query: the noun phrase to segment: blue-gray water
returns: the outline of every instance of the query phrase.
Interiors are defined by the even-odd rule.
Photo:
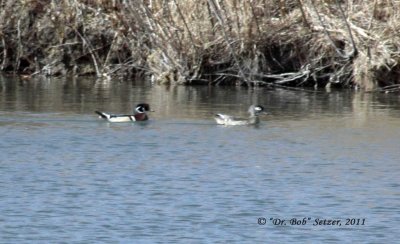
[[[0,243],[297,243],[396,243],[400,234],[400,100],[398,94],[372,94],[345,91],[311,92],[260,89],[252,90],[228,87],[173,87],[134,85],[128,82],[115,82],[111,84],[89,80],[41,80],[23,81],[1,78],[0,84]],[[215,125],[212,116],[216,111],[244,116],[251,102],[265,105],[269,114],[262,117],[260,126],[227,127]],[[93,111],[98,110],[120,113],[129,112],[138,102],[149,102],[155,112],[149,114],[151,120],[144,123],[111,124],[97,118]],[[341,226],[314,226],[316,219],[341,219]],[[305,225],[293,226],[288,221],[293,218],[308,220]],[[361,219],[365,225],[346,225],[346,219]],[[276,227],[271,219],[286,220],[286,225]]]

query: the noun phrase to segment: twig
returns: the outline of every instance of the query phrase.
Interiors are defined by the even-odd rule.
[[[3,61],[0,67],[0,70],[4,70],[6,66],[7,54],[7,48],[6,43],[4,37],[4,35],[2,39],[3,51]]]
[[[249,87],[250,87],[250,82],[245,76],[242,68],[239,62],[239,59],[236,54],[231,44],[229,43],[231,42],[228,37],[224,27],[226,26],[225,23],[225,22],[221,15],[219,10],[216,5],[215,0],[208,0],[209,3],[213,12],[217,19],[220,23],[222,32],[225,40],[228,45],[228,49],[229,48],[239,72],[240,77],[244,80]]]
[[[372,27],[373,21],[376,11],[378,3],[378,1],[376,0],[374,0],[374,4],[370,20],[368,25],[367,30],[370,30]]]
[[[92,58],[93,63],[95,67],[96,72],[96,76],[99,78],[103,76],[102,75],[99,69],[97,60],[92,48],[91,49],[91,45],[88,42],[85,37],[80,34],[82,33],[78,33],[80,32],[74,28],[73,28],[76,34],[80,37],[82,41],[84,46],[87,46],[90,54]]]
[[[354,40],[351,29],[348,22],[343,10],[343,9],[339,1],[340,0],[335,0],[336,4],[337,5],[339,9],[346,26],[350,39],[352,47],[352,51],[348,54],[346,58],[351,59],[355,57],[357,55],[358,51],[355,43]]]
[[[56,48],[66,46],[73,45],[77,45],[82,43],[80,42],[69,42],[71,43],[66,43],[55,45],[50,46],[50,48]]]
[[[116,30],[112,41],[106,57],[104,61],[104,65],[106,65],[109,61],[114,45],[117,39],[119,33],[118,30]]]
[[[272,83],[274,84],[269,84],[273,87],[280,88],[280,89],[289,90],[300,91],[314,93],[319,93],[323,92],[315,89],[306,88],[294,87],[292,87],[278,84]]]
[[[192,47],[195,52],[196,49],[194,45],[194,39],[191,31],[185,19],[184,15],[183,15],[179,6],[176,0],[174,0],[174,2],[177,8],[177,11],[181,18],[188,33],[190,41],[191,41]]]
[[[261,38],[261,30],[258,18],[257,17],[256,12],[254,6],[254,0],[253,0],[249,2],[251,9],[254,21],[255,21],[257,29],[258,38]]]
[[[168,37],[165,28],[161,28],[161,26],[156,23],[155,24],[155,19],[149,8],[143,3],[141,6],[143,10],[147,20],[150,31],[149,33],[157,33],[155,29],[157,25],[159,27],[158,28],[162,34],[163,35],[158,35],[156,36],[163,40],[160,42],[154,37],[157,35],[150,35],[151,40],[152,38],[152,42],[155,46],[159,47],[159,50],[161,50],[164,61],[165,63],[165,61],[172,64],[177,68],[181,69],[180,65],[172,58],[170,56],[167,52],[168,47],[162,44],[166,44],[171,43],[164,37]]]
[[[22,47],[21,32],[20,27],[21,23],[21,19],[18,19],[17,24],[17,36],[18,44],[17,55],[16,59],[15,70],[13,71],[17,72],[19,69],[21,56],[23,51],[22,52],[23,45]]]
[[[400,91],[400,84],[393,84],[395,85],[390,85],[383,87],[372,90],[372,92],[383,92],[387,93],[391,92]]]
[[[357,54],[358,53],[354,40],[351,29],[345,15],[341,5],[338,0],[335,0],[346,26],[352,46],[352,50],[349,54],[343,53],[342,52],[336,45],[327,29],[325,24],[322,19],[318,11],[315,6],[314,1],[312,0],[311,3],[317,15],[318,19],[322,26],[325,34],[339,56],[345,59],[350,59],[354,58]]]
[[[297,0],[298,4],[299,4],[300,10],[302,15],[303,23],[309,30],[310,28],[311,30],[310,25],[307,20],[305,12],[303,8],[304,7],[302,2],[301,0]]]

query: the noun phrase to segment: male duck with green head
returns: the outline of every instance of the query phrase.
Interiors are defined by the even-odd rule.
[[[125,114],[120,115],[114,114],[110,114],[103,112],[99,111],[95,111],[100,117],[110,122],[127,122],[140,121],[144,121],[148,120],[148,115],[147,117],[146,111],[151,111],[150,108],[149,104],[145,103],[141,103],[136,106],[136,107],[133,113],[133,114]]]

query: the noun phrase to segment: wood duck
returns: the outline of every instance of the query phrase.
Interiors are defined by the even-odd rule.
[[[214,118],[216,120],[217,124],[226,125],[251,125],[258,124],[260,120],[259,119],[259,114],[264,113],[264,107],[259,105],[251,105],[248,110],[248,111],[250,115],[248,118],[238,118],[228,115],[217,113]]]
[[[148,116],[145,112],[147,111],[151,111],[150,108],[149,104],[145,103],[139,103],[134,110],[133,114],[129,114],[125,115],[110,114],[103,112],[99,111],[95,111],[99,116],[99,118],[102,118],[107,120],[110,122],[129,122],[140,121],[144,121],[148,120]]]

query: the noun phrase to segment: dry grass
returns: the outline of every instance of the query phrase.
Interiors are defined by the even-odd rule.
[[[131,77],[139,73],[147,75],[152,81],[163,84],[182,84],[197,83],[258,85],[325,86],[357,86],[371,91],[379,86],[392,86],[398,83],[400,72],[399,64],[400,44],[400,0],[349,1],[329,0],[322,1],[306,0],[254,0],[250,1],[238,0],[141,0],[133,1],[111,0],[0,0],[0,70],[23,73],[53,75],[76,74],[95,74],[99,77],[107,78],[114,76]]]

